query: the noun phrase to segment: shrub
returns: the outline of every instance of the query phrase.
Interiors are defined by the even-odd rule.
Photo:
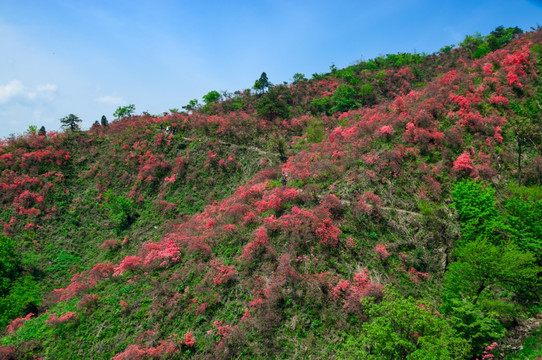
[[[14,281],[7,296],[0,298],[0,327],[6,326],[12,318],[14,319],[30,312],[37,312],[37,306],[40,304],[42,295],[38,284],[31,275],[26,275],[28,276],[21,277]]]
[[[342,84],[344,85],[339,85],[335,92],[333,94],[331,98],[333,105],[331,109],[331,113],[344,112],[353,109],[358,108],[360,105],[356,98],[357,96],[355,88],[353,86]]]
[[[120,233],[128,228],[137,218],[135,211],[135,206],[132,200],[122,195],[116,196],[112,192],[108,191],[104,196],[109,200],[106,204],[110,210],[110,215],[115,225],[115,232]]]
[[[332,104],[332,100],[328,97],[322,97],[320,98],[315,98],[311,100],[310,105],[310,109],[311,113],[315,115],[324,114],[328,114],[331,112]]]
[[[15,251],[14,243],[11,239],[4,235],[0,234],[0,296],[5,296],[9,292],[10,284],[15,278],[18,272],[19,262],[19,258]]]
[[[324,134],[324,130],[325,128],[323,123],[321,120],[313,119],[308,123],[306,131],[306,136],[307,142],[312,143],[319,143],[323,140]]]
[[[282,86],[274,86],[256,102],[255,106],[258,116],[270,121],[277,119],[288,119],[291,117],[290,106],[288,102],[291,97],[287,88]]]

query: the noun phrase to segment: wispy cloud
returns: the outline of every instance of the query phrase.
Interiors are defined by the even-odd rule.
[[[41,99],[52,100],[53,96],[57,89],[57,85],[51,84],[39,85],[31,87],[25,86],[21,81],[17,80],[13,80],[5,85],[0,84],[0,103],[6,103],[11,101],[26,100],[34,100]]]
[[[117,105],[122,104],[125,102],[123,98],[122,97],[112,96],[108,96],[110,95],[106,96],[103,96],[95,99],[95,101],[102,103],[113,105]]]

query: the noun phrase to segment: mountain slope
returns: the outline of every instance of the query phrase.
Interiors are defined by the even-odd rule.
[[[500,340],[521,319],[540,313],[540,267],[542,263],[541,196],[540,107],[541,31],[525,34],[504,47],[480,56],[466,47],[430,56],[393,56],[272,88],[267,93],[239,95],[191,113],[174,113],[160,117],[134,116],[83,132],[25,136],[2,143],[1,165],[4,279],[1,307],[6,327],[1,355],[7,358],[178,358],[402,358],[413,357],[466,358],[507,349],[485,349]]]

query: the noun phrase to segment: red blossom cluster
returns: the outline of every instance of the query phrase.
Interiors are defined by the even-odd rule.
[[[50,315],[48,319],[45,323],[51,326],[56,326],[65,323],[69,321],[74,321],[78,320],[78,315],[74,312],[66,312],[66,313],[62,315],[59,317],[55,314],[54,313]]]
[[[343,309],[350,312],[359,312],[362,310],[360,300],[366,297],[374,297],[378,298],[383,296],[384,286],[381,284],[373,283],[370,278],[370,274],[367,268],[363,268],[361,272],[355,274],[352,281],[341,279],[340,278],[335,286],[330,285],[331,289],[331,297],[336,300],[342,299],[344,301],[343,305]]]
[[[377,244],[374,250],[381,260],[385,261],[391,254],[387,249],[387,245],[383,244]]]
[[[8,334],[10,334],[23,325],[25,321],[30,319],[33,315],[34,317],[34,313],[30,313],[23,317],[17,318],[11,321],[9,325],[7,326],[7,330]]]
[[[256,254],[260,253],[265,250],[268,243],[269,239],[266,228],[262,226],[255,231],[255,238],[245,246],[239,259],[246,262],[252,261],[256,255]]]
[[[492,352],[499,347],[499,344],[495,342],[493,342],[493,343],[487,346],[486,347],[484,350],[482,354],[481,360],[484,360],[495,359],[495,355]]]
[[[188,339],[186,337],[179,343],[177,339],[176,340],[177,335],[173,335],[165,340],[161,340],[159,345],[155,347],[148,347],[136,344],[132,344],[127,346],[126,350],[112,357],[111,360],[127,360],[160,359],[164,358],[164,356],[170,356],[179,352],[179,345],[185,345],[191,347],[195,344],[190,331]]]
[[[231,282],[234,277],[237,273],[234,266],[235,265],[225,266],[221,260],[216,260],[211,260],[210,264],[212,268],[214,273],[213,282],[215,285],[224,284]]]
[[[56,289],[51,292],[49,296],[53,302],[66,301],[78,296],[83,292],[92,287],[99,281],[106,279],[113,275],[115,266],[107,262],[105,263],[97,263],[91,270],[76,274],[72,277],[71,282],[66,288]]]

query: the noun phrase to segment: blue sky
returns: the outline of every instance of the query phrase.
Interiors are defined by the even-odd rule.
[[[145,111],[156,114],[186,105],[190,99],[199,99],[211,90],[232,91],[250,88],[264,70],[273,84],[290,81],[295,73],[311,74],[327,72],[332,63],[340,68],[384,54],[403,52],[434,52],[444,46],[461,42],[466,35],[476,33],[487,34],[497,26],[518,26],[525,31],[542,24],[542,2],[531,0],[452,1],[432,0],[311,1],[259,0],[236,1],[40,0],[0,0],[0,137],[23,133],[30,125],[45,126],[48,131],[61,129],[59,119],[71,113],[83,119],[82,128],[87,129],[104,114],[111,120],[116,107],[135,103],[137,114]]]

